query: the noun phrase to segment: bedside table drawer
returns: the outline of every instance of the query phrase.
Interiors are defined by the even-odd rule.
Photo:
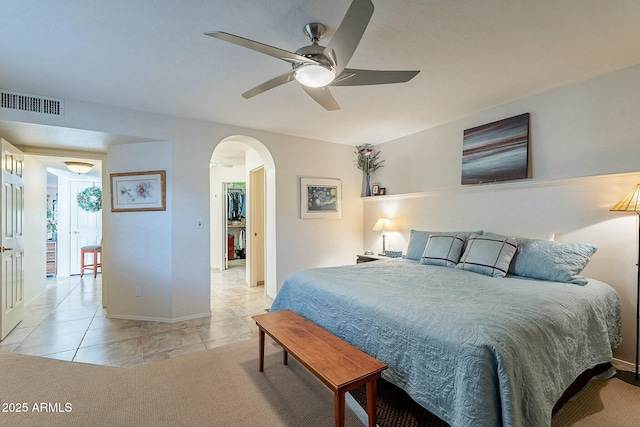
[[[382,256],[370,255],[362,255],[358,254],[357,257],[356,263],[358,264],[363,263],[375,261],[379,260]]]

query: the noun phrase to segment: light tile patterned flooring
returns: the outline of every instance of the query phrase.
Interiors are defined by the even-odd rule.
[[[257,329],[251,315],[262,313],[271,306],[272,299],[264,295],[264,287],[250,288],[246,285],[244,261],[236,262],[227,271],[211,273],[211,317],[173,323],[112,319],[106,319],[106,312],[101,305],[101,274],[95,279],[90,275],[48,279],[46,292],[27,306],[25,319],[0,343],[0,351],[41,356],[58,359],[110,366],[131,367],[249,339],[257,336]]]

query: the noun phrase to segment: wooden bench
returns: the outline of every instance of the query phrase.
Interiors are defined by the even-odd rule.
[[[264,351],[265,333],[283,347],[283,364],[287,364],[288,352],[303,365],[334,392],[335,427],[344,427],[345,393],[366,384],[368,421],[369,427],[376,427],[376,382],[387,365],[379,361],[290,310],[284,310],[265,314],[253,316],[259,329],[259,369],[261,373],[264,368]]]

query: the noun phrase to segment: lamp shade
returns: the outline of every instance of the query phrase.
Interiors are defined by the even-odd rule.
[[[390,219],[382,217],[378,219],[373,228],[372,231],[392,231],[393,229],[393,225]]]
[[[628,194],[615,205],[609,211],[635,212],[640,212],[640,184],[637,184]]]
[[[295,74],[295,79],[302,84],[306,86],[316,88],[326,86],[334,80],[335,76],[335,71],[325,66],[313,64],[306,65],[302,65],[297,68]]]
[[[69,161],[71,162],[65,162],[66,167],[72,172],[79,174],[87,173],[88,172],[92,169],[94,165],[90,163],[80,162],[73,162]]]

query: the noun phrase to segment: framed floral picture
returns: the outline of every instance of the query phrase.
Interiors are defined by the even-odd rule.
[[[341,180],[336,179],[300,178],[300,202],[301,218],[305,219],[316,218],[341,218]]]
[[[151,171],[147,172],[114,173],[110,175],[111,181],[111,212],[117,212],[140,211],[162,211],[166,210],[166,171]]]

